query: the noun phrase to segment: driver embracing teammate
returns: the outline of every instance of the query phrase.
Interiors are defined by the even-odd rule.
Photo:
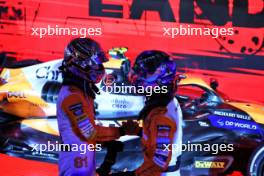
[[[142,52],[136,59],[135,63],[130,73],[130,79],[133,85],[137,86],[152,87],[152,90],[157,90],[164,86],[168,89],[166,93],[154,93],[148,97],[146,96],[145,106],[139,115],[143,120],[142,140],[144,153],[144,162],[139,168],[134,171],[121,174],[123,176],[129,175],[144,176],[179,176],[180,159],[181,151],[179,150],[172,150],[172,145],[175,144],[181,148],[182,140],[182,114],[181,109],[177,100],[175,97],[177,83],[176,76],[176,63],[171,59],[169,55],[161,51],[151,50]]]
[[[71,41],[65,49],[64,59],[60,68],[63,75],[63,85],[58,96],[57,107],[57,113],[59,130],[63,144],[87,145],[91,144],[95,145],[98,142],[114,140],[120,137],[120,132],[124,134],[123,128],[97,126],[95,123],[94,108],[94,103],[95,93],[99,93],[99,89],[94,85],[101,80],[105,72],[104,67],[102,63],[107,61],[107,60],[99,44],[92,39],[82,38],[78,38]],[[95,150],[86,151],[86,154],[81,154],[80,151],[71,151],[71,147],[68,151],[61,151],[59,155],[59,176],[96,176]]]

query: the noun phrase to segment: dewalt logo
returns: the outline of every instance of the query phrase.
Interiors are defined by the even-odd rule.
[[[220,162],[204,161],[195,161],[195,168],[210,168],[221,169],[225,168],[225,162]]]

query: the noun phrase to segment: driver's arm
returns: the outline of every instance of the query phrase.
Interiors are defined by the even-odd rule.
[[[61,107],[68,117],[69,118],[72,125],[72,128],[76,134],[81,139],[85,141],[107,141],[116,139],[120,137],[120,132],[119,128],[113,127],[104,127],[96,125],[94,119],[94,110],[92,105],[90,105],[94,102],[90,101],[88,102],[83,96],[78,93],[72,93],[72,94],[68,96],[63,100],[62,105]]]
[[[176,123],[166,116],[158,114],[157,115],[152,117],[152,121],[149,128],[150,132],[150,137],[148,141],[147,147],[144,154],[144,161],[140,168],[139,167],[136,171],[136,175],[139,176],[143,175],[146,173],[152,174],[152,175],[158,172],[159,173],[164,171],[167,169],[172,156],[171,145],[169,146],[170,150],[166,150],[166,149],[165,145],[168,145],[173,143],[174,133],[175,135],[176,129]]]

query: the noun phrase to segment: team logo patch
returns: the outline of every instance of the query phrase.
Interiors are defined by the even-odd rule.
[[[80,103],[72,105],[69,107],[70,112],[71,110],[75,116],[79,116],[83,114],[82,104]]]
[[[75,117],[77,121],[77,125],[81,132],[84,136],[84,137],[88,138],[93,134],[95,130],[92,123],[90,121],[87,115],[83,112],[83,108],[81,103],[77,103],[79,104],[76,104],[69,106],[69,110],[72,112]]]
[[[156,143],[159,144],[170,144],[171,140],[170,138],[162,137],[163,138],[159,137],[156,139]]]
[[[157,136],[160,137],[169,137],[170,132],[171,128],[170,126],[161,125],[157,127]]]
[[[171,129],[171,127],[166,125],[158,125],[157,127],[159,132],[159,130],[165,130],[170,131]]]
[[[159,166],[163,168],[166,166],[166,162],[168,158],[168,157],[162,155],[156,154],[155,154],[153,158],[153,162]]]
[[[169,155],[169,151],[165,150],[165,151],[157,148],[155,152],[155,154],[161,155],[167,157]]]

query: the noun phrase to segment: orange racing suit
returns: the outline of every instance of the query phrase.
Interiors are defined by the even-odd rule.
[[[84,92],[80,89],[75,86],[71,85],[64,85],[61,89],[58,97],[57,106],[58,125],[63,144],[78,145],[78,146],[91,144],[95,145],[96,142],[107,141],[116,139],[120,137],[119,128],[111,127],[105,127],[99,126],[95,124],[94,107],[94,102],[93,98],[86,96]],[[95,150],[90,150],[83,153],[79,151],[61,151],[59,155],[59,168],[60,176],[92,176],[96,175]]]
[[[157,107],[152,109],[144,120],[143,127],[142,142],[144,149],[144,161],[142,165],[136,170],[136,176],[176,176],[180,175],[179,170],[179,166],[181,150],[172,150],[172,144],[182,145],[182,126],[181,128],[182,120],[182,113],[178,102],[175,97],[166,107]],[[165,147],[165,145],[168,146],[170,147]]]

